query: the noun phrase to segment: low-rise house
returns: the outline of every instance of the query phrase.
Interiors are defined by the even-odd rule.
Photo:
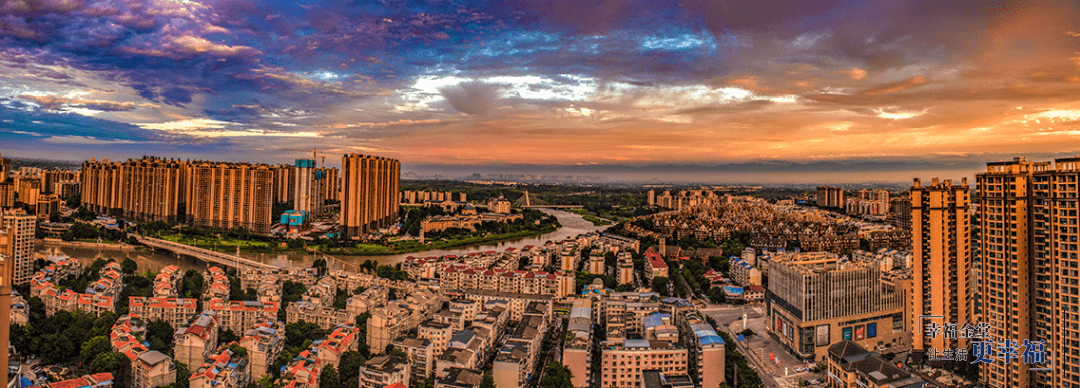
[[[382,388],[392,384],[399,383],[409,387],[410,381],[410,365],[408,361],[402,358],[394,356],[383,355],[381,356],[376,356],[367,361],[360,369],[359,374],[359,388]]]
[[[285,340],[285,325],[272,316],[268,316],[258,320],[253,327],[244,332],[239,345],[248,350],[248,356],[251,366],[251,380],[256,381],[270,373],[269,368],[277,359],[283,349]]]
[[[176,360],[183,363],[191,368],[201,364],[217,346],[218,329],[215,310],[206,310],[189,325],[178,329],[174,337],[174,352]]]

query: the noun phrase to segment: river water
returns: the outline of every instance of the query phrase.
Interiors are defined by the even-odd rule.
[[[556,231],[538,236],[490,244],[460,247],[447,250],[432,250],[393,255],[363,256],[341,256],[336,258],[353,265],[358,265],[367,260],[374,260],[381,265],[399,263],[409,256],[419,257],[440,256],[450,254],[459,255],[467,253],[495,250],[501,251],[511,247],[520,248],[528,245],[540,246],[549,241],[558,241],[606,228],[606,226],[595,226],[578,214],[550,209],[540,209],[546,213],[557,217],[562,227]],[[36,248],[40,257],[62,255],[76,258],[86,265],[98,258],[122,260],[128,256],[138,263],[140,272],[156,272],[167,265],[178,265],[182,270],[206,268],[206,263],[185,255],[179,255],[163,251],[123,250],[107,247],[68,247],[39,243]],[[247,253],[241,252],[242,257],[280,267],[299,266],[304,267],[309,266],[316,258],[311,254],[281,254]],[[332,262],[332,269],[348,268],[344,265]]]

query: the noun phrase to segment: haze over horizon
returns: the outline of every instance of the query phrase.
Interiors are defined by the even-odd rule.
[[[0,154],[12,157],[73,160],[159,156],[173,158],[282,163],[311,154],[300,150],[316,147],[338,159],[345,153],[373,154],[401,160],[407,173],[544,172],[602,176],[614,180],[773,183],[910,181],[910,177],[956,179],[980,172],[984,163],[1023,155],[1034,161],[1080,154],[1080,5],[1075,2],[849,1],[829,0],[766,2],[685,0],[665,3],[589,0],[287,2],[152,0],[12,0],[0,6]]]

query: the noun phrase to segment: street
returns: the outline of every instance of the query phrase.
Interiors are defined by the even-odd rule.
[[[726,330],[733,340],[737,340],[738,332],[744,330],[743,315],[746,314],[746,329],[752,330],[755,334],[741,342],[737,342],[738,350],[746,356],[751,366],[757,371],[766,387],[797,387],[800,380],[818,379],[824,381],[821,375],[809,371],[797,372],[796,368],[805,367],[803,361],[794,357],[778,343],[767,334],[767,320],[763,305],[720,305],[708,304],[706,308],[699,310],[717,321],[718,330]],[[779,367],[769,359],[770,353],[780,359]]]

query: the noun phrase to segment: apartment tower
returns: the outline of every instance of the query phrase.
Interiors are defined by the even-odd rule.
[[[1016,342],[1045,340],[1048,362],[1053,352],[1056,363],[1052,372],[1035,373],[1029,370],[1035,366],[1015,360],[1007,365],[1001,361],[982,365],[980,380],[988,387],[1028,387],[1032,386],[1061,387],[1080,385],[1080,360],[1073,356],[1080,353],[1080,344],[1068,339],[1079,335],[1080,293],[1077,288],[1076,197],[1077,158],[1057,160],[1056,168],[1049,162],[1030,162],[1021,156],[1009,161],[988,163],[986,172],[977,175],[977,194],[974,201],[977,219],[975,229],[977,234],[975,250],[981,253],[981,275],[977,281],[981,314],[980,321],[988,323],[992,328],[990,341],[999,344],[1009,339]]]
[[[844,188],[827,186],[819,186],[817,189],[817,205],[820,207],[825,207],[840,208],[844,206]]]
[[[390,225],[398,216],[398,200],[400,193],[400,162],[394,159],[358,154],[351,154],[343,156],[342,167],[342,202],[340,222],[341,226],[340,232],[349,237],[360,236]]]
[[[242,228],[252,232],[265,234],[270,232],[273,197],[273,172],[269,165],[253,165],[245,163],[220,163],[203,162],[190,165],[190,180],[191,194],[187,212],[193,225],[221,229]]]
[[[311,159],[296,159],[294,166],[295,176],[294,211],[305,213],[305,217],[310,217],[314,215],[315,211],[315,206],[317,199],[314,191],[312,187],[314,179],[313,170],[314,172],[315,161]]]
[[[96,213],[142,221],[163,221],[174,223],[183,221],[187,197],[187,162],[149,157],[141,159],[122,162],[111,162],[107,159],[100,161],[93,159],[83,163],[81,177],[81,203],[90,210]]]
[[[11,284],[16,285],[28,283],[33,275],[33,259],[36,224],[36,216],[26,214],[22,209],[6,210],[0,213],[0,229],[6,229],[9,247],[8,252],[12,265]]]
[[[972,322],[969,274],[971,274],[969,196],[969,189],[966,178],[962,178],[959,185],[953,185],[951,180],[940,181],[935,177],[929,186],[923,186],[919,179],[915,179],[910,192],[912,239],[912,280],[909,320],[909,327],[912,333],[912,348],[917,353],[925,354],[928,350],[940,352],[946,349],[967,349],[967,338],[946,338],[942,334],[932,338],[925,336],[924,328],[927,323],[943,324],[948,323],[961,325]],[[920,319],[920,316],[937,316],[942,318]]]

